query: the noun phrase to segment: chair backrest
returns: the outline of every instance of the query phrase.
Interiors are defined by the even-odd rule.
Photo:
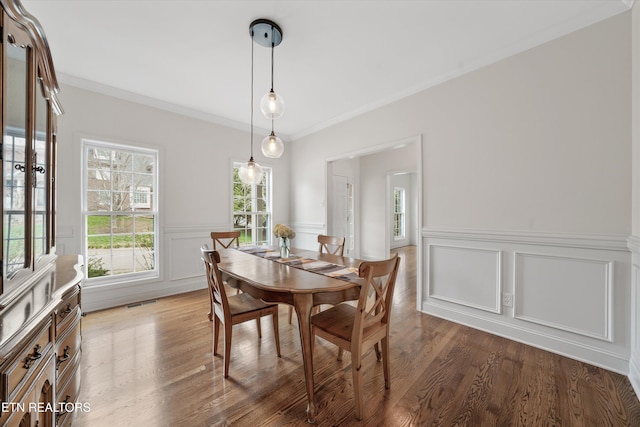
[[[220,261],[220,254],[215,250],[210,250],[206,244],[201,247],[201,258],[204,263],[208,286],[210,287],[213,298],[213,303],[221,308],[225,316],[225,317],[230,314],[228,301],[222,277],[217,265]]]
[[[353,339],[362,334],[362,330],[375,325],[381,326],[388,326],[392,304],[392,300],[400,259],[397,255],[389,259],[380,261],[363,261],[359,267],[359,276],[364,279],[361,289],[359,297],[353,331]],[[372,298],[368,298],[371,293]]]
[[[211,236],[213,243],[213,249],[216,250],[218,249],[217,245],[219,245],[223,248],[228,248],[235,243],[235,247],[239,247],[239,238],[242,232],[238,231],[226,231],[224,232],[211,232]]]
[[[319,244],[319,254],[324,252],[335,255],[343,256],[344,253],[345,237],[330,236],[324,235],[318,235],[317,240]]]

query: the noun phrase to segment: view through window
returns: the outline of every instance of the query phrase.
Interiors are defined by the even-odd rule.
[[[404,239],[405,235],[405,192],[404,188],[400,188],[396,187],[394,190],[394,239]]]
[[[84,182],[85,258],[87,262],[87,276],[89,280],[93,279],[125,275],[135,275],[143,277],[157,277],[157,181],[157,151],[142,148],[85,140],[83,144],[84,166]]]
[[[263,167],[264,174],[261,182],[256,185],[248,185],[243,183],[240,179],[238,174],[241,164],[239,163],[234,163],[233,168],[233,226],[234,230],[241,231],[240,244],[250,244],[255,245],[270,244],[271,240],[271,168]]]

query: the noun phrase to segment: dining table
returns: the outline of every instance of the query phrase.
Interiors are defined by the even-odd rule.
[[[354,274],[361,261],[353,258],[334,255],[308,250],[292,248],[288,259],[266,257],[235,248],[229,248],[219,251],[221,262],[217,265],[225,281],[230,285],[266,302],[292,305],[297,315],[308,404],[306,410],[308,423],[315,423],[315,412],[311,320],[313,307],[323,304],[337,304],[341,302],[358,299],[362,281]],[[351,275],[335,277],[322,271],[312,271],[295,264],[298,259],[308,263],[312,260],[322,261],[352,271]]]

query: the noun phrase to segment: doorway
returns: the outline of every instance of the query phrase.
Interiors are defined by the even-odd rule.
[[[327,234],[344,235],[347,239],[345,254],[359,259],[380,259],[389,257],[392,247],[402,246],[392,238],[394,215],[392,211],[393,203],[393,186],[394,179],[409,179],[410,184],[404,184],[406,193],[405,218],[405,244],[416,245],[416,258],[421,260],[422,198],[422,136],[413,137],[326,159],[326,186],[325,227]],[[421,296],[421,262],[417,262],[417,294]]]

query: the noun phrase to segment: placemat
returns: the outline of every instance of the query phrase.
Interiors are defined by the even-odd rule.
[[[281,258],[280,252],[269,247],[259,246],[242,246],[236,249],[244,252],[297,268],[316,273],[332,277],[340,280],[351,281],[359,278],[358,273],[358,268],[354,267],[348,267],[341,265],[315,259],[298,257],[293,255],[288,258]]]

